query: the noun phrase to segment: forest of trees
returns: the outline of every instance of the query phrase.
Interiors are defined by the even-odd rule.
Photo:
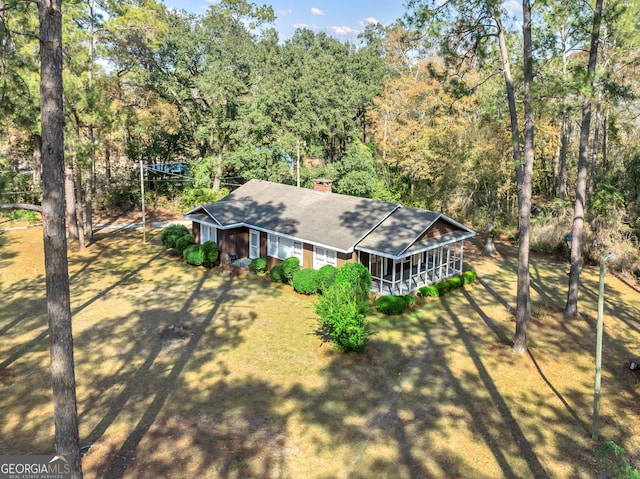
[[[301,181],[307,186],[314,177],[332,178],[335,191],[441,211],[466,221],[487,235],[487,249],[496,234],[508,235],[521,249],[520,263],[527,267],[529,248],[569,254],[565,237],[573,231],[572,278],[577,280],[581,260],[596,261],[605,252],[616,251],[611,267],[636,273],[640,160],[638,130],[639,1],[577,2],[550,0],[523,5],[523,17],[510,18],[501,2],[493,0],[408,1],[405,16],[390,27],[372,23],[361,33],[358,45],[343,43],[323,33],[302,29],[283,42],[273,27],[274,9],[241,0],[227,0],[211,5],[204,16],[170,9],[154,0],[77,0],[62,2],[67,228],[71,239],[91,243],[93,209],[136,209],[139,200],[136,164],[188,163],[187,183],[151,181],[147,189],[151,198],[181,195],[193,203],[217,197],[227,189],[253,178],[295,184],[297,175],[291,161],[302,156]],[[0,66],[2,73],[0,105],[0,203],[42,203],[42,178],[37,9],[29,2],[0,0]]]

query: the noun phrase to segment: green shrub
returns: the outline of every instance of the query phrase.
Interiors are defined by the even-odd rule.
[[[299,258],[295,257],[290,257],[285,259],[282,263],[282,271],[285,278],[290,283],[293,277],[296,272],[300,270],[300,262]]]
[[[461,288],[464,284],[462,276],[455,276],[457,277],[450,278],[444,281],[437,284],[436,287],[438,291],[438,296],[442,296],[456,289]]]
[[[229,190],[224,188],[217,190],[201,187],[196,188],[185,189],[182,193],[177,206],[178,213],[182,213],[187,210],[189,210],[203,204],[216,202],[229,194]]]
[[[183,225],[175,224],[165,227],[161,232],[161,241],[163,246],[168,249],[176,248],[176,241],[184,236],[189,234],[189,230]]]
[[[449,284],[448,280],[435,284],[438,291],[438,296],[443,296],[450,292],[452,288],[450,283]]]
[[[328,264],[321,267],[318,271],[317,282],[318,292],[323,293],[329,289],[335,282],[337,270],[335,266]]]
[[[210,240],[205,242],[200,246],[203,253],[203,260],[202,264],[208,268],[212,268],[219,259],[219,251],[218,244],[215,242]]]
[[[269,272],[269,276],[273,282],[279,283],[283,283],[287,281],[283,273],[282,264],[278,264],[271,268]]]
[[[109,188],[99,189],[96,192],[96,205],[98,209],[106,210],[112,212],[129,212],[140,205],[140,193],[139,178],[134,179],[120,183],[112,183]]]
[[[336,348],[345,352],[360,352],[364,350],[367,340],[370,335],[365,319],[365,315],[352,287],[348,284],[342,283],[330,287],[324,294],[316,307],[316,311],[320,317],[319,322],[320,332],[325,340],[331,342]]]
[[[372,280],[370,272],[362,265],[358,263],[346,263],[338,269],[335,278],[335,284],[349,284],[353,288],[358,300],[367,300],[371,288]]]
[[[475,271],[471,270],[469,270],[464,272],[462,276],[464,284],[469,284],[475,281],[477,276]]]
[[[292,279],[292,286],[296,292],[309,295],[317,293],[318,288],[317,280],[319,271],[312,268],[304,268],[295,272]]]
[[[267,267],[267,260],[264,258],[256,258],[252,259],[249,265],[249,270],[250,270],[256,273],[264,273]]]
[[[388,315],[396,315],[404,313],[409,306],[415,301],[414,295],[398,296],[388,296],[380,296],[376,301],[376,309],[381,312]]]
[[[9,216],[11,220],[18,220],[25,221],[30,224],[36,223],[40,218],[40,214],[37,212],[32,210],[18,209],[10,212]]]
[[[622,447],[612,440],[605,440],[598,450],[596,455],[597,459],[601,466],[606,477],[618,479],[640,479],[640,474],[624,457],[625,451]]]
[[[202,265],[204,260],[204,253],[200,245],[195,244],[191,244],[185,248],[182,254],[184,259],[188,264],[198,266]]]
[[[438,288],[434,285],[430,285],[428,286],[424,286],[419,288],[419,293],[418,291],[419,296],[424,297],[438,297],[439,293]]]
[[[189,234],[187,234],[177,239],[175,243],[175,247],[180,254],[183,254],[184,250],[189,246],[194,244],[195,243],[193,237]]]

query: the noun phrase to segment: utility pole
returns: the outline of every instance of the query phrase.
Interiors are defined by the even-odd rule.
[[[601,258],[600,265],[599,290],[598,300],[597,323],[596,352],[596,366],[595,375],[594,398],[594,405],[592,431],[592,440],[598,440],[599,418],[600,395],[601,377],[602,353],[603,327],[603,314],[604,290],[605,262],[613,256],[611,252],[608,255]]]
[[[143,243],[146,243],[146,224],[145,203],[144,180],[144,172],[142,160],[141,159],[139,163],[140,175],[141,201],[142,211],[142,219],[143,239]]]

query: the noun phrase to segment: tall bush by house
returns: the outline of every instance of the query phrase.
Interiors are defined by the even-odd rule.
[[[336,270],[335,284],[347,284],[352,286],[358,300],[362,301],[367,300],[371,288],[372,280],[370,272],[362,264],[356,263],[346,263]]]
[[[219,248],[217,243],[210,240],[205,242],[200,245],[203,255],[203,259],[202,263],[206,268],[211,268],[215,265],[219,258]]]
[[[168,249],[176,248],[176,243],[178,239],[186,235],[189,235],[189,230],[183,225],[176,224],[165,227],[161,232],[161,241],[163,246]]]
[[[335,284],[324,293],[316,307],[316,311],[319,316],[319,330],[325,340],[331,342],[336,348],[345,352],[360,352],[364,350],[368,338],[371,334],[365,320],[367,307],[358,298],[355,289],[349,283],[343,282]]]
[[[323,266],[318,270],[317,283],[318,292],[322,294],[330,288],[335,282],[337,272],[337,268],[332,265],[328,264]]]

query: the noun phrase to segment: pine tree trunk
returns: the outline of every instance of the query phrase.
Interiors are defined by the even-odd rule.
[[[110,147],[109,142],[106,142],[105,147],[105,171],[106,189],[109,190],[111,186],[111,162],[110,157],[111,151]]]
[[[82,182],[81,169],[77,162],[75,164],[75,187],[76,209],[76,215],[78,230],[79,250],[82,251],[85,249],[85,231],[82,198]]]
[[[522,179],[522,183],[518,185],[519,197],[519,241],[517,291],[516,326],[513,349],[515,353],[524,354],[527,350],[527,327],[531,317],[530,290],[529,257],[529,245],[534,149],[534,114],[532,106],[531,87],[533,80],[533,66],[531,28],[531,9],[529,0],[523,0],[523,34],[524,90],[523,94],[524,106],[524,159]]]
[[[597,102],[595,119],[594,120],[594,135],[592,149],[590,169],[589,180],[587,204],[590,204],[595,191],[595,185],[597,170],[597,159],[599,147],[599,140],[602,118],[602,89],[599,87]]]
[[[43,188],[43,233],[45,260],[47,307],[48,312],[55,429],[55,444],[56,454],[64,456],[70,464],[72,479],[82,479],[77,416],[76,394],[71,317],[65,217],[64,121],[62,97],[62,25],[61,0],[38,0],[40,31],[40,55],[41,69],[40,92],[42,136]]]
[[[609,168],[607,152],[608,148],[608,117],[605,111],[603,122],[604,127],[603,130],[602,153],[602,167],[604,171],[607,171]]]
[[[566,185],[567,175],[566,166],[567,152],[569,137],[569,121],[568,108],[566,102],[566,98],[563,98],[561,134],[560,161],[559,184],[559,199],[564,200],[566,196]],[[567,32],[564,22],[561,26],[560,36],[562,48],[562,72],[563,84],[567,83],[568,48],[567,43]]]
[[[573,220],[571,252],[571,262],[566,306],[564,312],[566,316],[574,317],[578,315],[578,295],[584,226],[585,203],[587,190],[588,144],[591,120],[592,96],[588,94],[583,100],[578,165],[578,176],[576,184],[576,195]],[[602,7],[603,0],[596,0],[593,21],[592,33],[588,65],[590,87],[593,86],[597,57]]]
[[[498,14],[494,18],[498,27],[498,37],[499,47],[503,68],[503,74],[505,81],[510,115],[513,157],[515,166],[518,197],[518,206],[519,216],[522,216],[523,202],[524,198],[523,194],[525,178],[521,160],[520,137],[515,96],[505,35]],[[530,306],[528,250],[522,254],[522,247],[519,251],[518,274],[518,282],[516,298],[516,314],[517,322],[513,348],[514,352],[520,353],[526,351],[526,332],[527,324],[530,318]],[[528,225],[527,223],[525,234],[528,242]],[[522,237],[522,224],[520,224],[520,237]],[[520,260],[526,261],[521,265]],[[529,209],[530,207],[530,195],[529,197]]]
[[[64,189],[66,209],[66,220],[68,228],[69,238],[73,240],[78,239],[78,232],[76,210],[75,190],[73,169],[71,163],[64,166]]]
[[[560,154],[559,193],[559,197],[561,200],[565,200],[567,189],[567,154],[569,131],[568,123],[569,123],[566,105],[563,110],[562,119],[561,145]]]
[[[94,173],[93,162],[87,170],[85,181],[86,181],[85,190],[85,212],[86,216],[85,221],[85,232],[88,245],[93,242],[93,220],[92,216],[93,212],[93,183]]]
[[[552,186],[551,195],[554,199],[557,197],[559,181],[560,154],[561,148],[562,147],[558,146],[555,153],[553,163],[553,182]]]
[[[33,137],[33,148],[32,161],[33,181],[33,185],[35,189],[40,190],[42,183],[42,165],[41,154],[42,140],[40,134],[35,134]]]

